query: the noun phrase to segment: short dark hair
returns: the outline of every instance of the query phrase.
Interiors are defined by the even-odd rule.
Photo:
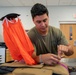
[[[39,3],[36,3],[31,9],[31,14],[32,18],[33,18],[38,15],[38,16],[42,15],[46,13],[48,17],[48,12],[47,8],[43,5]]]

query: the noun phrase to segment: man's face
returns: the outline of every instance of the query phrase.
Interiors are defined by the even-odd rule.
[[[42,33],[47,32],[48,28],[49,18],[47,15],[48,14],[44,14],[39,16],[34,17],[33,21],[36,26],[37,30]]]

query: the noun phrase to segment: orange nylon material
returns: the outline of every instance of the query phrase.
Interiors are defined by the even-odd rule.
[[[31,57],[34,50],[34,48],[27,34],[23,28],[21,22],[19,18],[18,17],[18,21],[17,22],[14,18],[12,21],[13,22],[11,22],[5,18],[3,22],[3,32],[4,40],[10,52],[13,59],[16,60],[21,61],[19,60],[24,59],[25,63],[29,65],[31,65],[36,64],[36,63],[32,57]]]

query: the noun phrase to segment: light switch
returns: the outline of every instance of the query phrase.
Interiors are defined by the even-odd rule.
[[[76,40],[74,40],[74,46],[76,46]]]

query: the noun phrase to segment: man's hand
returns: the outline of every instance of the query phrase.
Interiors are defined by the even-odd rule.
[[[57,55],[49,53],[47,54],[43,54],[41,55],[41,59],[44,64],[50,65],[54,65],[59,64],[57,63],[61,60],[60,59]]]
[[[63,45],[59,45],[58,48],[58,56],[61,58],[64,53],[68,53],[69,51],[68,46]]]

